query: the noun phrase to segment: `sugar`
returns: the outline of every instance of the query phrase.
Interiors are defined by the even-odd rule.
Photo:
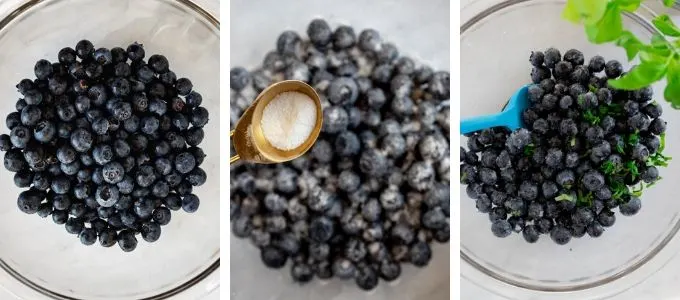
[[[261,125],[264,135],[271,145],[282,150],[291,150],[296,148],[303,144],[310,136],[316,124],[317,109],[313,100],[305,94],[297,92],[283,92],[275,97],[264,109]]]

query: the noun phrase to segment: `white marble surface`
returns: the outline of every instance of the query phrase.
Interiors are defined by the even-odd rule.
[[[651,276],[634,286],[610,299],[623,300],[642,300],[652,299],[656,300],[675,299],[680,299],[680,289],[677,288],[680,281],[680,256],[676,255],[671,260],[667,262],[663,268]],[[461,300],[475,300],[479,299],[492,300],[519,299],[517,294],[512,293],[504,295],[499,295],[492,293],[483,287],[486,282],[472,282],[463,278],[461,280]],[[466,6],[473,5],[476,0],[461,0],[461,10],[464,11]],[[680,12],[674,12],[676,22],[680,22]],[[649,0],[644,3],[660,2],[658,0]],[[653,5],[655,9],[659,6]],[[540,300],[537,297],[532,299]],[[460,264],[465,264],[462,260]],[[489,277],[489,281],[494,280]]]

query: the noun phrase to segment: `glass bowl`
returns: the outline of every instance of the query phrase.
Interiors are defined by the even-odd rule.
[[[168,57],[171,68],[179,77],[186,76],[194,82],[195,87],[204,97],[203,105],[213,114],[209,126],[205,127],[205,140],[201,145],[207,156],[202,166],[208,175],[208,182],[195,190],[202,201],[199,210],[192,216],[181,211],[173,212],[171,223],[163,227],[163,234],[156,243],[150,244],[140,239],[137,250],[125,254],[117,245],[106,249],[96,244],[89,247],[83,246],[76,236],[67,233],[62,225],[57,227],[50,218],[42,219],[35,215],[27,216],[17,209],[16,198],[20,191],[13,183],[13,174],[3,169],[0,173],[0,187],[6,195],[0,205],[0,267],[17,281],[3,281],[0,285],[21,299],[38,299],[46,296],[58,299],[164,299],[198,284],[204,285],[207,292],[219,285],[200,281],[219,268],[219,117],[219,21],[193,2],[185,0],[156,0],[152,1],[118,0],[55,0],[50,1],[29,1],[4,16],[0,23],[0,82],[0,97],[6,99],[0,107],[2,118],[14,109],[14,102],[19,96],[14,86],[23,78],[34,78],[33,65],[41,58],[57,61],[56,53],[64,46],[74,47],[78,41],[85,38],[91,40],[96,47],[125,46],[136,41],[145,45],[147,59],[153,53],[162,53]],[[8,132],[3,121],[0,130]]]
[[[553,243],[548,236],[542,235],[537,244],[527,244],[519,233],[500,240],[492,235],[488,216],[477,211],[474,201],[467,196],[465,188],[461,187],[461,242],[462,276],[483,287],[504,296],[520,299],[531,296],[543,299],[587,299],[612,295],[629,288],[660,268],[675,252],[678,242],[674,237],[680,227],[680,203],[673,199],[675,184],[672,174],[680,173],[680,163],[672,161],[669,167],[659,171],[666,179],[644,192],[642,210],[635,217],[624,217],[617,213],[617,223],[596,240],[586,235],[563,246]],[[463,10],[461,34],[461,118],[498,112],[517,88],[531,81],[529,57],[532,50],[544,50],[549,47],[556,47],[563,53],[572,47],[583,51],[587,60],[596,54],[623,62],[627,61],[624,50],[613,45],[595,45],[588,43],[582,27],[570,23],[560,18],[565,1],[547,0],[528,1],[479,1]],[[663,118],[669,121],[666,150],[671,157],[680,155],[680,137],[673,133],[679,128],[673,122],[680,117],[680,112],[671,108],[663,99],[663,83],[654,86],[655,97],[664,109]],[[624,16],[624,26],[640,38],[649,41],[654,29],[649,22],[651,13],[643,6],[637,14]],[[461,135],[461,145],[466,145],[466,138]],[[630,64],[624,62],[624,69],[628,69]]]
[[[304,36],[308,24],[314,17],[324,17],[333,28],[343,23],[352,26],[357,30],[370,27],[378,30],[384,39],[395,44],[400,52],[410,56],[418,63],[426,63],[436,70],[449,70],[449,0],[440,0],[424,5],[411,1],[396,3],[385,1],[336,1],[332,2],[310,1],[284,1],[267,0],[255,2],[244,0],[231,1],[231,46],[230,61],[231,67],[240,66],[250,70],[260,66],[266,53],[275,48],[276,39],[281,32],[287,29],[294,30]],[[436,300],[449,299],[450,291],[449,280],[450,248],[448,244],[433,243],[433,257],[427,268],[420,269],[404,264],[402,275],[396,282],[388,283],[381,281],[377,288],[368,293],[359,290],[353,280],[345,281],[335,279],[324,281],[316,279],[305,285],[295,284],[291,278],[289,265],[279,270],[266,269],[260,258],[260,251],[247,239],[242,239],[231,235],[230,240],[230,264],[231,271],[230,293],[231,300],[268,299],[331,299],[335,300],[428,299]],[[414,25],[413,20],[419,20]]]

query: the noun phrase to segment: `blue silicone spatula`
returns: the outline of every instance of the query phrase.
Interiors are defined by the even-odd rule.
[[[519,89],[513,94],[504,110],[499,113],[490,115],[479,116],[461,120],[460,126],[461,134],[465,134],[493,127],[506,127],[511,130],[519,129],[523,127],[522,112],[529,107],[529,101],[527,96],[528,92],[528,84]]]

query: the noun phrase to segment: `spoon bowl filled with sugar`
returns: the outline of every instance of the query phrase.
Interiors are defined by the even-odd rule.
[[[292,160],[306,153],[313,145],[318,137],[321,130],[323,117],[319,95],[313,88],[304,82],[295,80],[287,80],[273,84],[261,92],[251,105],[240,118],[235,128],[230,134],[234,148],[237,154],[230,158],[230,163],[242,160],[254,163],[279,163]]]

